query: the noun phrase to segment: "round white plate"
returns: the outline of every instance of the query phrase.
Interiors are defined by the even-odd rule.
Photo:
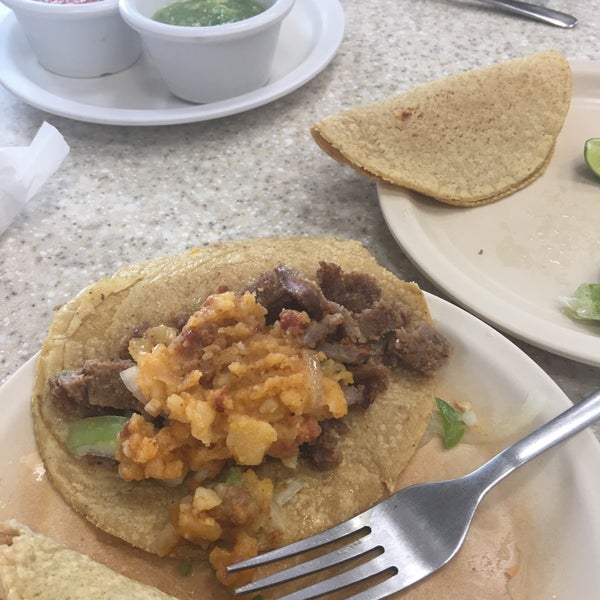
[[[591,137],[600,137],[600,62],[573,62],[572,66],[574,82],[572,103],[552,159],[545,173],[529,186],[493,204],[472,208],[451,207],[402,189],[384,185],[378,186],[380,205],[389,228],[406,254],[427,276],[456,301],[489,322],[521,339],[546,350],[585,363],[600,366],[600,326],[572,320],[562,312],[558,297],[572,296],[580,283],[600,281],[600,181],[588,171],[583,158],[584,141]]]
[[[201,105],[192,104],[172,96],[144,53],[133,66],[122,72],[97,78],[83,79],[68,78],[53,74],[39,65],[14,15],[10,13],[0,25],[0,82],[14,94],[32,106],[61,116],[89,122],[119,125],[161,125],[193,122],[213,119],[242,112],[266,104],[299,88],[322,71],[333,58],[342,40],[344,32],[344,12],[338,0],[296,0],[295,6],[283,22],[270,79],[266,85],[252,92],[227,100]]]
[[[600,444],[589,429],[535,460],[505,481],[485,500],[480,510],[493,511],[506,496],[531,512],[524,532],[528,541],[520,547],[520,561],[530,598],[559,598],[563,600],[579,600],[590,597],[590,590],[600,590],[600,468]],[[572,404],[553,381],[517,347],[495,330],[461,309],[436,297],[427,295],[434,320],[454,346],[454,353],[441,375],[439,394],[444,397],[466,399],[491,427],[492,438],[508,425],[516,436],[515,424],[524,405],[538,405],[539,411],[536,417],[522,425],[520,435],[549,420]],[[0,404],[3,410],[0,422],[0,461],[2,476],[0,480],[0,520],[13,518],[22,505],[18,490],[28,488],[22,478],[39,479],[41,475],[31,424],[30,401],[35,368],[35,356],[0,388]],[[491,577],[493,569],[485,571],[473,571],[473,577]],[[465,598],[474,597],[468,580],[465,584]],[[52,514],[39,517],[52,521]]]

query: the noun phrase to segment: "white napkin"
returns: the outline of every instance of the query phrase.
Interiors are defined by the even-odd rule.
[[[44,122],[29,146],[0,148],[0,234],[8,227],[16,215],[20,212],[27,201],[36,194],[47,180],[60,166],[69,152],[69,146],[57,129],[48,123]]]

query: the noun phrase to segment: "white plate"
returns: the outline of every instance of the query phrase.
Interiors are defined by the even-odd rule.
[[[600,62],[573,62],[572,66],[574,82],[572,103],[551,162],[545,173],[528,187],[493,204],[472,208],[457,208],[438,203],[409,191],[382,185],[378,187],[380,205],[389,228],[406,254],[427,276],[456,301],[489,322],[525,341],[551,352],[582,362],[600,366],[600,327],[572,320],[562,312],[558,297],[572,295],[581,282],[600,282],[600,182],[589,173],[583,159],[584,141],[591,137],[600,137]]]
[[[525,528],[529,542],[520,547],[521,565],[527,572],[529,598],[556,598],[562,600],[579,600],[590,597],[590,590],[600,589],[600,495],[600,445],[589,429],[527,465],[492,492],[479,509],[494,517],[503,497],[508,497],[527,508],[531,515]],[[459,397],[469,400],[480,415],[493,425],[492,433],[507,423],[512,424],[524,404],[533,398],[539,398],[539,415],[525,426],[528,430],[548,420],[571,405],[569,400],[543,371],[517,347],[489,326],[461,309],[438,298],[427,296],[435,320],[454,345],[454,354],[442,373],[440,393],[447,397]],[[30,415],[30,398],[35,367],[35,357],[18,371],[0,390],[1,417],[0,422],[0,463],[2,470],[0,481],[0,519],[11,518],[20,506],[19,488],[28,487],[18,478],[40,479],[39,458],[36,458]],[[493,576],[489,570],[475,575],[481,577]],[[67,525],[56,524],[57,535]],[[53,523],[52,513],[41,518]],[[470,589],[464,598],[474,598]],[[95,535],[89,531],[80,535]]]
[[[265,104],[294,91],[322,71],[333,58],[342,40],[344,31],[344,13],[338,0],[297,0],[293,9],[283,22],[270,79],[265,86],[252,92],[230,99],[203,105],[194,105],[177,98],[170,93],[145,55],[130,68],[120,73],[91,79],[75,79],[55,75],[39,65],[14,15],[8,15],[0,25],[0,82],[18,97],[34,107],[62,116],[90,122],[119,125],[161,125],[193,122],[213,119],[242,112]]]

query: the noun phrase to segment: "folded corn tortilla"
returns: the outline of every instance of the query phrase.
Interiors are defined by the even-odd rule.
[[[168,600],[174,598],[154,588],[137,582],[114,571],[85,555],[70,549],[14,520],[0,523],[0,598],[11,600],[80,600]]]
[[[207,296],[220,288],[241,289],[267,270],[279,264],[287,264],[313,278],[321,260],[334,262],[344,270],[366,272],[375,277],[383,290],[383,300],[400,300],[409,306],[413,315],[410,327],[431,319],[424,296],[416,284],[403,282],[379,264],[358,242],[330,238],[301,238],[267,238],[217,244],[123,268],[114,275],[90,286],[58,310],[42,348],[38,364],[33,399],[33,417],[38,447],[54,486],[71,506],[101,529],[149,552],[159,553],[164,537],[170,530],[169,507],[187,492],[179,487],[169,487],[155,481],[126,482],[120,479],[114,467],[104,464],[92,464],[66,450],[66,438],[73,417],[49,400],[48,379],[59,371],[80,367],[86,359],[116,357],[125,332],[140,323],[160,323],[175,312],[192,312]],[[301,460],[297,469],[288,469],[275,460],[256,468],[258,476],[271,478],[277,484],[293,478],[300,490],[280,508],[274,518],[281,533],[277,544],[283,544],[324,529],[367,508],[392,490],[398,476],[412,456],[427,426],[435,393],[436,377],[401,368],[394,371],[388,387],[366,411],[351,412],[345,418],[350,430],[341,440],[344,462],[331,471],[317,471]],[[175,551],[178,556],[205,556],[205,550],[181,543]]]
[[[570,65],[558,51],[549,50],[518,59],[444,78],[378,102],[350,109],[323,119],[312,126],[311,133],[318,145],[335,160],[349,164],[365,176],[413,190],[445,203],[460,206],[474,206],[494,202],[528,185],[543,173],[549,162],[570,105],[572,81]]]

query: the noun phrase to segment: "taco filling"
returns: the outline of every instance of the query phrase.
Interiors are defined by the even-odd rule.
[[[72,415],[68,445],[70,452],[115,469],[123,482],[153,481],[183,490],[169,508],[171,532],[163,537],[158,553],[168,555],[183,539],[206,550],[220,580],[230,585],[225,566],[281,542],[276,510],[302,489],[302,478],[294,475],[302,469],[333,473],[345,458],[340,442],[350,431],[346,415],[367,413],[387,388],[391,373],[404,368],[420,377],[433,375],[451,352],[447,341],[428,321],[411,322],[411,308],[401,300],[384,300],[377,279],[368,273],[344,270],[335,263],[321,261],[312,279],[294,267],[281,264],[236,291],[221,285],[190,314],[173,314],[159,323],[133,323],[133,332],[123,332],[121,356],[85,360],[79,368],[60,371],[48,380],[49,398],[55,406]],[[280,468],[288,473],[284,481],[277,474]],[[104,427],[116,428],[117,436],[106,431]]]

